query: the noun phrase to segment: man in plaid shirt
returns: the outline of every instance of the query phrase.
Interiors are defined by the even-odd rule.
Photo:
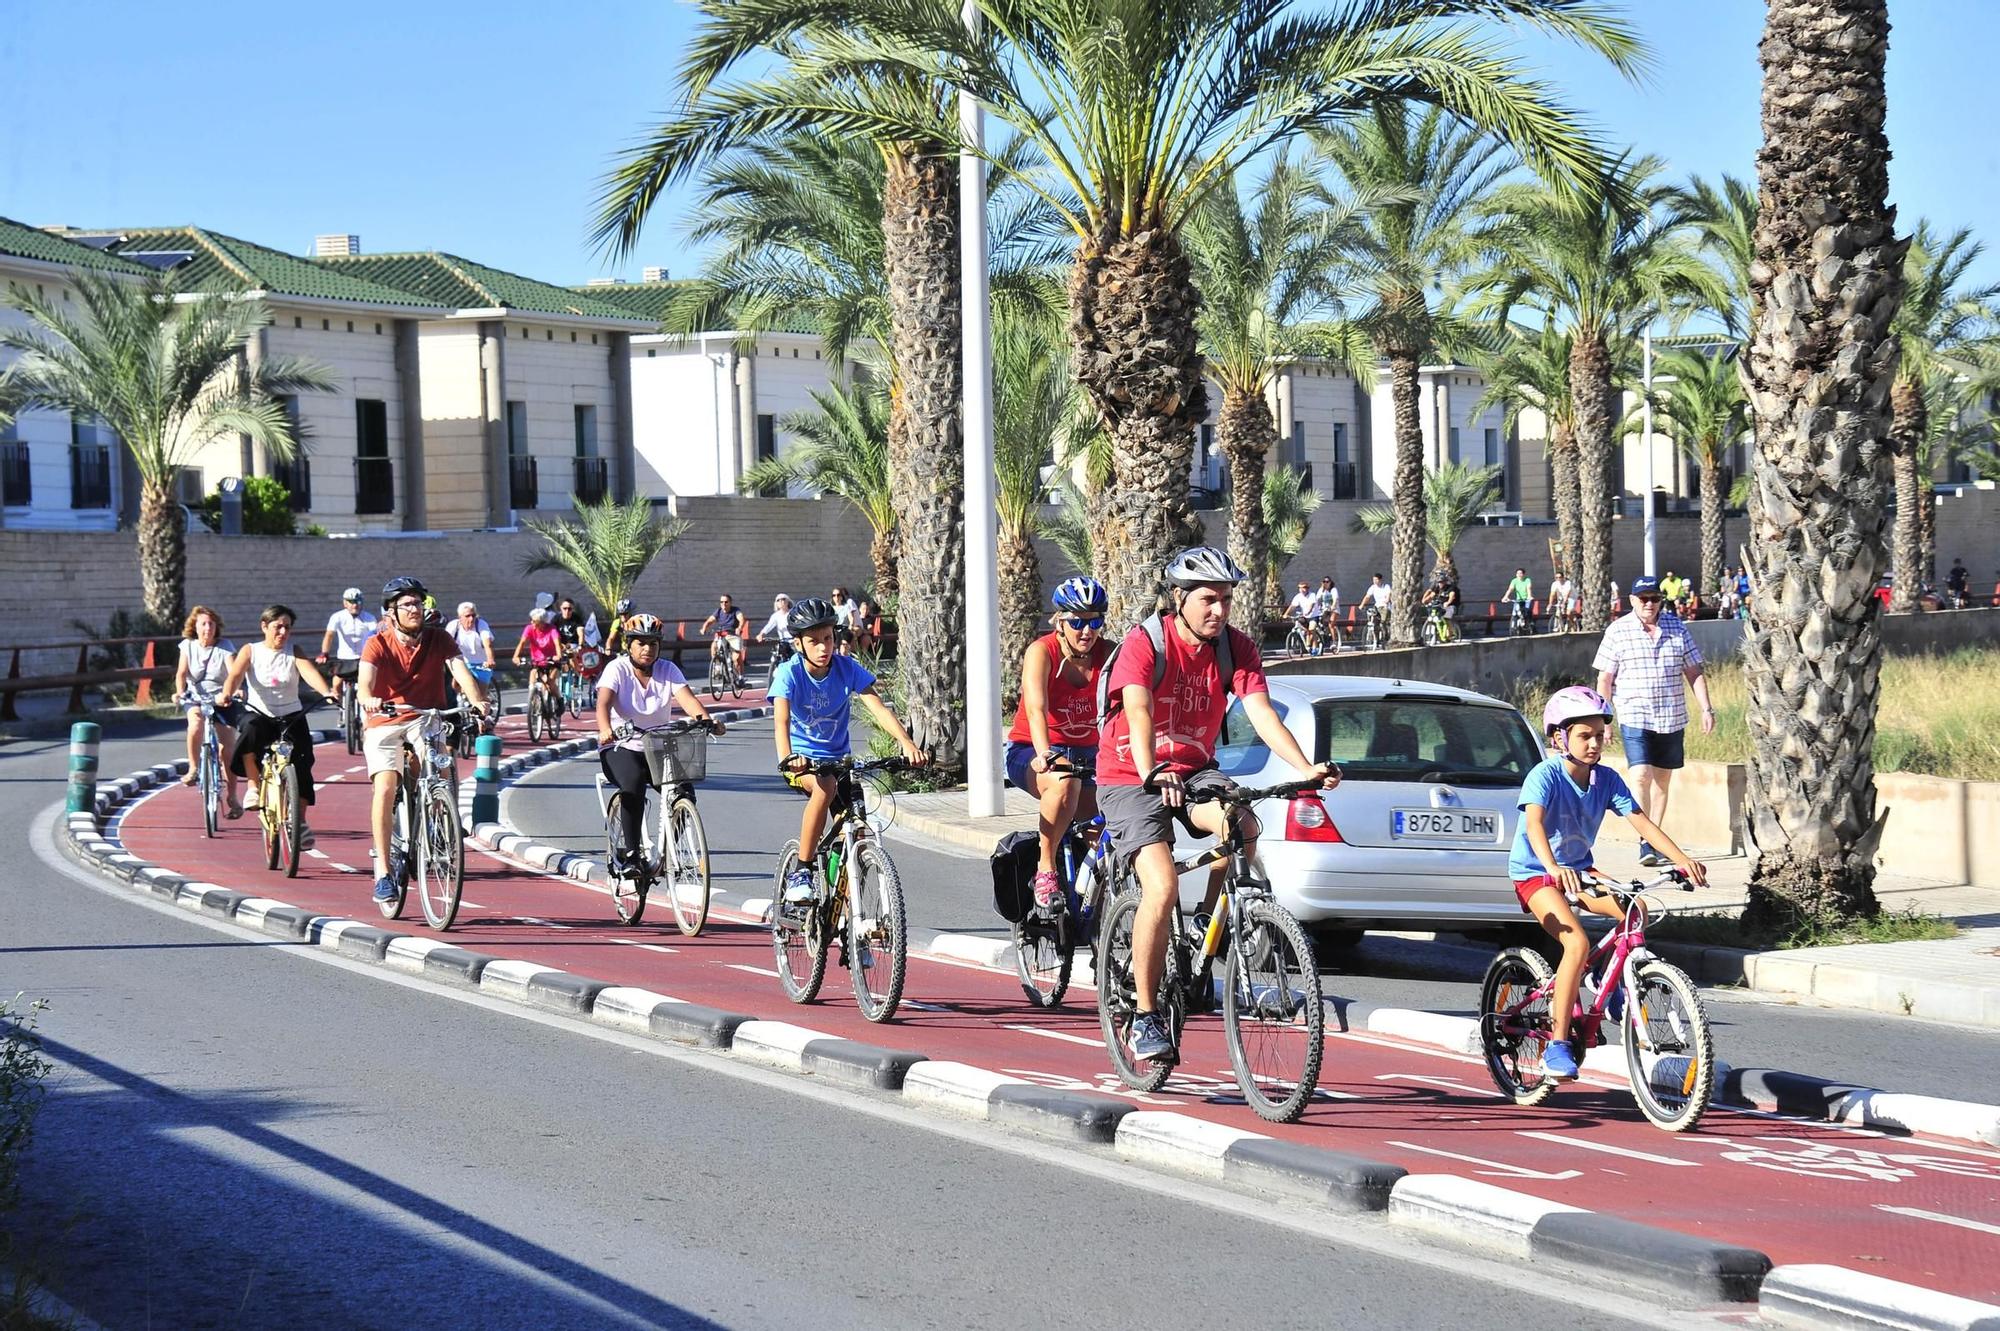
[[[1671,774],[1684,766],[1684,732],[1689,720],[1682,680],[1690,683],[1701,709],[1702,733],[1711,733],[1716,723],[1699,649],[1680,617],[1665,609],[1659,580],[1649,575],[1635,579],[1630,590],[1634,608],[1608,626],[1593,664],[1599,672],[1598,692],[1613,701],[1629,768],[1628,785],[1647,817],[1664,826]],[[1651,868],[1667,862],[1642,840],[1640,848],[1640,864]]]

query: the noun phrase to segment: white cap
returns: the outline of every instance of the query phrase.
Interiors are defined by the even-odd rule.
[[[350,586],[343,591],[342,596],[343,601],[355,602],[359,602],[363,596],[360,587]]]

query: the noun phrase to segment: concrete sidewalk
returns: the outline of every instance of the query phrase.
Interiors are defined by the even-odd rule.
[[[1941,884],[1885,872],[1879,873],[1875,888],[1885,911],[1912,910],[1956,920],[1962,932],[1952,939],[1755,952],[1737,948],[1655,943],[1654,948],[1706,984],[1739,986],[1759,992],[1810,997],[1829,1005],[2000,1029],[2000,889]],[[896,794],[894,826],[904,834],[964,851],[988,853],[1003,835],[1036,827],[1036,803],[1017,789],[1006,789],[1004,815],[977,819],[966,813],[964,791]],[[1747,856],[1708,856],[1695,851],[1709,869],[1709,887],[1687,895],[1671,894],[1666,903],[1679,912],[1739,913],[1747,901],[1751,863]],[[1651,876],[1638,866],[1636,842],[1606,838],[1601,867],[1620,877]]]

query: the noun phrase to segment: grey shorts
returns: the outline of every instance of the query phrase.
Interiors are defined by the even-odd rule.
[[[1115,851],[1122,857],[1128,857],[1150,844],[1173,844],[1175,821],[1194,831],[1183,810],[1170,809],[1157,791],[1136,785],[1100,785],[1097,789],[1098,805],[1105,818]],[[1219,771],[1209,767],[1183,778],[1183,787],[1190,795],[1202,791],[1235,789],[1236,783]]]

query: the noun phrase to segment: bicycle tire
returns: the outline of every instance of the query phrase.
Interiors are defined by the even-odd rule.
[[[644,869],[634,876],[615,873],[615,866],[630,859],[639,849],[625,845],[620,812],[625,795],[621,792],[613,794],[606,807],[607,882],[615,911],[620,922],[629,925],[636,925],[642,921],[648,892]]]
[[[526,725],[529,743],[533,745],[539,744],[542,732],[543,688],[538,684],[529,691],[526,707]]]
[[[907,969],[907,922],[899,875],[887,851],[872,839],[861,841],[848,868],[849,875],[859,870],[862,876],[854,896],[858,911],[851,905],[847,921],[847,949],[851,981],[858,1008],[866,1019],[879,1024],[892,1020],[901,1001]]]
[[[775,877],[770,919],[774,954],[779,975],[788,999],[797,1005],[811,1002],[817,995],[823,982],[830,945],[829,931],[824,925],[824,905],[817,897],[809,905],[789,907],[784,902],[785,882],[791,871],[799,866],[798,843],[795,838],[782,848]]]
[[[218,770],[219,764],[210,740],[206,735],[200,750],[198,777],[203,806],[205,837],[212,839],[217,835],[221,782]]]
[[[280,795],[281,805],[279,833],[283,849],[282,860],[286,877],[296,877],[302,860],[303,852],[302,844],[305,825],[304,806],[300,791],[300,780],[297,768],[288,763],[280,775]]]
[[[437,931],[450,929],[460,904],[463,878],[463,838],[455,802],[448,783],[440,779],[426,780],[419,804],[423,844],[417,860],[419,899],[427,923]]]
[[[1286,654],[1294,656],[1302,656],[1308,654],[1309,648],[1304,631],[1295,625],[1287,635],[1284,646]]]
[[[712,701],[720,701],[722,690],[719,673],[722,668],[720,658],[712,656],[710,669],[707,680],[707,689]]]
[[[1031,918],[1014,924],[1015,961],[1018,979],[1028,1000],[1039,1009],[1051,1009],[1060,1006],[1071,980],[1075,949],[1073,928],[1067,919],[1055,922]]]
[[[1485,1063],[1498,1091],[1517,1104],[1531,1106],[1546,1101],[1558,1084],[1542,1070],[1542,1053],[1549,1041],[1549,1001],[1546,997],[1526,1007],[1515,1018],[1503,1019],[1503,1013],[1530,993],[1550,983],[1554,976],[1546,960],[1530,948],[1505,949],[1492,960],[1481,983],[1478,1031]]]
[[[349,756],[361,754],[363,733],[358,703],[358,685],[356,681],[347,681],[342,688],[342,722],[343,736]]]
[[[1324,1050],[1324,1007],[1314,951],[1303,929],[1290,913],[1271,901],[1255,900],[1246,905],[1244,935],[1231,940],[1224,972],[1223,1018],[1225,1038],[1238,1083],[1251,1109],[1268,1122],[1296,1122],[1315,1096]]]
[[[273,807],[276,793],[270,777],[267,753],[266,766],[261,770],[258,784],[259,804],[258,814],[263,840],[266,870],[276,870],[280,867],[282,850],[279,827],[280,810]]]
[[[394,920],[400,916],[406,898],[409,879],[412,840],[410,834],[413,802],[408,793],[409,776],[406,769],[402,778],[404,785],[397,792],[392,810],[392,823],[390,835],[390,864],[379,867],[381,877],[389,878],[396,892],[389,900],[375,902],[383,918]]]
[[[1712,1030],[1696,986],[1683,970],[1662,960],[1647,960],[1633,969],[1638,993],[1628,993],[1623,1040],[1633,1094],[1642,1112],[1654,1125],[1674,1134],[1689,1131],[1699,1123],[1712,1097],[1715,1065]],[[1667,1074],[1668,1083],[1662,1084],[1661,1073]]]
[[[670,864],[669,880],[672,907],[679,930],[686,937],[698,937],[704,929],[710,906],[711,872],[704,826],[698,809],[693,800],[683,796],[672,801],[662,839],[664,858]]]
[[[564,699],[558,694],[544,694],[544,732],[547,739],[555,740],[561,737],[565,706]]]
[[[1129,1040],[1136,1007],[1132,968],[1131,934],[1140,903],[1140,892],[1120,893],[1104,917],[1096,952],[1099,1026],[1115,1072],[1123,1084],[1143,1092],[1155,1092],[1166,1082],[1174,1067],[1172,1060],[1141,1065],[1131,1057]],[[1162,991],[1169,987],[1167,977],[1163,976]]]

